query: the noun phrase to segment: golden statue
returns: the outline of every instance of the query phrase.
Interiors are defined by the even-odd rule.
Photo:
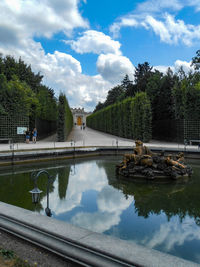
[[[132,160],[133,161],[135,165],[152,166],[153,162],[152,156],[153,154],[150,150],[150,149],[143,145],[143,142],[139,140],[136,140],[135,143],[136,146],[133,151],[133,154],[125,154],[124,156],[122,169],[126,168],[128,163]]]
[[[157,177],[171,177],[172,179],[176,179],[181,176],[191,176],[193,170],[185,164],[184,156],[184,152],[179,152],[176,156],[176,161],[171,154],[166,157],[164,151],[161,151],[160,155],[152,152],[149,148],[144,145],[142,141],[136,139],[134,148],[132,154],[124,154],[123,161],[122,163],[116,166],[117,173],[126,176],[136,176],[134,177],[140,176],[145,177],[149,179],[153,179]]]
[[[175,161],[175,159],[174,161],[171,154],[166,157],[166,162],[168,166],[173,166],[171,167],[175,170],[177,170],[177,168],[181,169],[181,168],[185,169],[186,167],[186,166],[180,163],[179,160]],[[183,157],[178,158],[180,159]]]

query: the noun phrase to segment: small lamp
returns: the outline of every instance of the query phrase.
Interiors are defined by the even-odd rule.
[[[32,195],[32,203],[36,203],[35,204],[39,202],[40,196],[40,195],[43,191],[42,192],[39,188],[35,187],[35,188],[30,191],[29,191]]]
[[[50,211],[49,204],[49,186],[52,181],[52,177],[50,177],[49,173],[45,170],[40,170],[38,173],[34,172],[31,174],[31,178],[34,179],[34,189],[33,189],[30,191],[29,191],[32,195],[32,203],[38,203],[40,199],[40,195],[43,191],[40,190],[37,186],[37,181],[40,175],[42,174],[46,174],[48,179],[47,188],[47,206],[45,210],[46,215],[50,217],[52,216],[51,209]]]

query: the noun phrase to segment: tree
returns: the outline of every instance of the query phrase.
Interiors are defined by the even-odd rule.
[[[176,82],[176,83],[173,89],[173,94],[175,106],[175,113],[176,119],[196,120],[200,120],[200,74],[198,73],[193,73],[195,74],[191,74],[180,81]]]
[[[20,57],[19,60],[17,63],[17,72],[16,74],[19,78],[19,80],[24,81],[28,84],[35,93],[38,93],[40,85],[41,85],[42,79],[43,77],[39,72],[36,74],[33,72],[30,65],[28,67]]]
[[[21,83],[17,78],[14,80],[12,80],[8,82],[8,103],[7,101],[8,107],[9,115],[15,116],[13,115],[18,114],[29,116],[33,114],[33,112],[36,118],[37,113],[38,103],[38,99],[37,99],[35,94],[34,93],[26,83]]]
[[[57,102],[55,97],[54,96],[54,92],[52,92],[52,89],[50,89],[45,86],[41,85],[39,88],[39,93],[38,91],[37,97],[39,101],[39,108],[38,117],[44,120],[48,120],[50,121],[57,120]]]
[[[138,64],[138,67],[136,67],[135,74],[134,73],[135,79],[135,83],[137,87],[137,91],[140,92],[144,92],[146,89],[146,85],[148,81],[152,74],[152,68],[154,68],[150,66],[148,62],[144,62],[143,64]]]
[[[199,70],[200,68],[200,50],[197,50],[196,52],[196,56],[192,58],[192,61],[191,66],[195,66],[194,67],[195,70]]]
[[[38,101],[35,95],[32,91],[28,85],[19,81],[17,76],[13,76],[13,80],[7,81],[5,76],[4,74],[0,74],[0,97],[1,109],[8,115],[14,117],[16,114],[30,116],[33,112],[32,107],[34,106],[36,107],[36,111],[37,113]]]
[[[136,94],[137,90],[136,86],[134,84],[133,86],[133,81],[130,81],[129,76],[126,74],[124,78],[121,83],[121,85],[124,90],[124,97],[122,98],[132,97]]]
[[[152,111],[152,118],[153,126],[155,121],[160,120],[169,120],[174,118],[174,102],[173,97],[172,90],[177,79],[175,75],[173,75],[173,73],[170,68],[169,68],[166,75],[156,70],[154,71],[148,81],[146,91],[148,96],[151,101]]]
[[[59,98],[58,113],[58,128],[57,132],[58,136],[58,141],[62,142],[65,141],[71,131],[73,124],[73,118],[72,113],[69,106],[66,96],[64,94],[60,94]]]
[[[151,122],[152,118],[151,113],[151,105],[146,93],[144,92],[139,92],[141,93],[137,93],[133,100],[131,104],[131,117],[132,121],[133,137],[135,139],[139,139],[145,142],[149,141],[151,138]]]
[[[117,86],[108,91],[108,93],[105,103],[104,101],[104,105],[105,107],[112,104],[117,103],[115,102],[119,101],[119,97],[124,93],[124,88],[121,86]]]
[[[97,112],[97,111],[102,109],[103,107],[104,109],[104,104],[100,102],[99,101],[95,108],[93,112]]]
[[[8,86],[6,78],[4,74],[0,74],[0,115],[7,115],[8,113],[7,108],[6,110],[7,94]]]

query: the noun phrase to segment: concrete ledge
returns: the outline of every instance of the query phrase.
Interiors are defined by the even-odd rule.
[[[75,158],[87,157],[105,155],[123,155],[125,152],[132,153],[133,149],[132,147],[107,147],[102,146],[98,147],[81,147],[71,148],[49,149],[30,150],[18,151],[8,151],[0,152],[0,166],[5,166],[19,164],[24,164],[34,162],[41,162],[55,160],[55,159],[59,160]],[[167,148],[159,147],[160,148],[151,146],[151,150],[157,152],[163,150],[167,153],[185,152],[185,157],[187,158],[200,159],[200,151],[191,149],[186,151],[184,149],[171,147]]]
[[[137,266],[160,267],[167,267],[171,266],[186,267],[200,266],[200,265],[177,257],[144,247],[139,245],[101,234],[95,233],[82,228],[76,227],[70,224],[51,218],[17,207],[1,202],[0,203],[0,228],[11,233],[49,250],[57,254],[86,266]]]

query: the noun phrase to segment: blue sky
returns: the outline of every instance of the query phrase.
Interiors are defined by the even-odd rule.
[[[164,72],[169,67],[176,72],[182,65],[186,72],[191,69],[190,62],[199,48],[200,34],[200,0],[194,0],[106,0],[42,0],[0,0],[0,53],[12,55],[17,59],[21,56],[26,63],[31,65],[35,72],[40,71],[44,76],[43,83],[53,88],[57,96],[64,91],[71,107],[83,107],[88,111],[92,111],[97,103],[105,100],[108,90],[120,83],[126,73],[133,81],[135,68],[140,63],[148,62],[157,69]]]

